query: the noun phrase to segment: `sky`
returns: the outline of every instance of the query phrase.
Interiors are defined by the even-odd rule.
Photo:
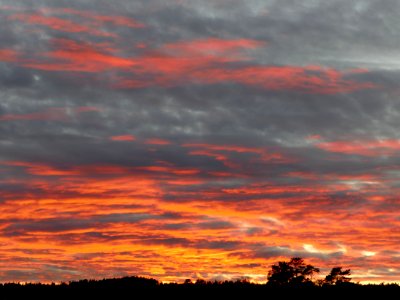
[[[351,268],[354,282],[394,282],[400,279],[399,183],[400,175],[400,87],[400,40],[399,1],[347,0],[208,0],[109,0],[44,1],[0,0],[0,281],[56,281],[138,275],[165,281],[192,279],[222,280],[245,277],[265,283],[270,264],[298,255],[321,269],[321,274],[326,275],[332,267]]]

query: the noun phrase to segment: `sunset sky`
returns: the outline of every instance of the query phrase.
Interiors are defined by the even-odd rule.
[[[269,265],[298,255],[320,268],[323,276],[334,266],[351,267],[354,282],[400,282],[400,87],[400,42],[399,1],[347,0],[108,0],[44,1],[0,0],[0,281],[67,281],[75,279],[138,275],[169,282],[200,278],[223,280],[246,276],[255,281],[266,282]]]

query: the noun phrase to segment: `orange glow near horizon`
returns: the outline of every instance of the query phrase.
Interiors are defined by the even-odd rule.
[[[373,280],[372,274],[363,273],[362,266],[353,262],[364,256],[370,265],[383,263],[388,268],[397,268],[393,262],[385,261],[385,251],[397,251],[397,234],[381,223],[382,218],[389,224],[400,224],[394,211],[382,213],[376,210],[386,198],[381,195],[375,199],[368,185],[355,189],[345,181],[381,181],[368,173],[352,177],[338,174],[336,178],[331,175],[325,179],[301,173],[288,173],[286,177],[303,178],[314,182],[310,185],[243,184],[239,187],[214,188],[211,183],[216,182],[223,186],[235,178],[234,163],[226,166],[231,172],[229,177],[214,176],[202,169],[184,169],[165,164],[149,166],[83,166],[68,168],[28,162],[2,161],[0,166],[25,172],[32,179],[24,182],[14,180],[9,184],[22,186],[22,190],[8,193],[0,209],[2,220],[0,241],[4,264],[11,264],[24,274],[24,270],[36,270],[35,280],[68,280],[87,277],[94,278],[128,275],[150,276],[163,281],[182,281],[187,278],[233,278],[245,275],[258,282],[265,282],[268,266],[279,260],[298,255],[319,266],[325,271],[338,264],[351,267],[358,280],[367,282]],[[194,148],[222,151],[234,162],[234,154],[253,153],[263,156],[265,149],[232,145],[208,145],[192,143],[181,146],[192,156]],[[347,211],[353,204],[352,195],[363,195],[369,200],[359,208],[364,214],[351,214]],[[342,190],[347,196],[332,206],[335,201],[328,195]],[[36,262],[16,261],[19,255],[27,255]],[[53,265],[57,272],[43,269],[42,263]],[[314,221],[304,223],[304,218]],[[27,275],[19,280],[29,279]],[[332,230],[336,234],[332,240]]]

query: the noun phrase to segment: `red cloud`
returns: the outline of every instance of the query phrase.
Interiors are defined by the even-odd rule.
[[[0,49],[0,61],[7,62],[13,62],[17,61],[18,57],[18,52],[14,50],[10,49]]]
[[[192,143],[194,144],[187,143],[189,144],[183,144],[183,147],[196,148],[205,148],[210,150],[223,151],[235,152],[244,153],[264,153],[265,150],[261,148],[252,147],[248,147],[233,145],[226,145],[206,144],[198,144]]]
[[[349,76],[366,70],[353,69],[343,72],[334,69],[317,66],[264,66],[260,65],[248,66],[233,66],[232,62],[241,62],[249,58],[242,52],[259,47],[264,43],[258,41],[241,39],[236,40],[205,39],[165,45],[156,51],[148,52],[135,57],[123,57],[116,55],[120,50],[112,47],[108,44],[82,43],[65,39],[57,39],[53,41],[54,50],[39,54],[33,58],[24,58],[21,53],[19,60],[16,53],[4,52],[0,57],[3,61],[16,62],[22,66],[35,69],[51,71],[82,72],[94,73],[101,72],[118,72],[114,79],[113,86],[117,88],[135,88],[153,86],[174,86],[193,83],[212,84],[230,82],[278,91],[285,90],[319,94],[347,93],[359,90],[375,88],[378,87],[370,82],[360,82],[346,78]]]
[[[8,18],[13,21],[17,21],[33,25],[44,26],[53,30],[72,33],[85,33],[96,36],[111,37],[117,37],[114,33],[105,30],[105,25],[109,24],[115,26],[119,26],[133,28],[141,28],[145,27],[143,24],[131,18],[115,15],[102,15],[87,11],[83,11],[67,8],[42,8],[32,12],[27,9],[10,7],[3,7],[4,10],[9,11],[17,11],[18,13],[10,15]],[[70,20],[71,16],[76,20]]]
[[[5,121],[26,120],[64,120],[68,119],[67,111],[63,108],[52,108],[42,112],[38,112],[26,114],[8,114],[1,116],[0,117],[0,121]]]
[[[100,109],[95,107],[83,107],[71,108],[64,107],[60,108],[50,108],[44,111],[38,112],[19,114],[7,114],[0,116],[0,121],[14,121],[23,120],[30,121],[34,120],[47,121],[66,121],[70,119],[72,115],[81,113],[85,112],[96,111],[100,111]]]
[[[393,140],[387,139],[385,140],[374,140],[370,141],[366,140],[356,141],[338,141],[318,143],[315,146],[326,151],[330,152],[346,154],[352,155],[373,156],[378,156],[395,155],[400,149],[400,140]]]
[[[344,77],[358,72],[358,70],[348,70],[345,74],[334,69],[315,66],[297,67],[299,66],[254,66],[234,69],[212,68],[195,72],[193,76],[207,83],[226,82],[235,82],[248,85],[256,86],[270,90],[288,90],[304,92],[308,93],[325,94],[346,93],[363,89],[376,88],[376,85],[368,82],[357,82]]]
[[[117,68],[125,68],[133,66],[135,64],[132,60],[119,57],[107,53],[113,50],[106,48],[104,51],[104,45],[89,44],[85,43],[81,44],[75,41],[63,39],[53,40],[55,50],[41,55],[45,59],[41,60],[34,60],[21,62],[26,67],[42,70],[55,71],[89,72],[99,72]],[[97,48],[103,48],[101,50]]]
[[[190,82],[206,84],[212,84],[224,82],[232,82],[264,88],[270,90],[289,90],[309,93],[324,94],[346,93],[364,89],[376,88],[377,86],[369,82],[359,82],[345,78],[353,74],[358,74],[367,70],[353,69],[341,72],[332,68],[327,68],[320,66],[248,66],[232,67],[229,63],[249,60],[244,51],[258,48],[265,44],[259,41],[242,39],[236,40],[205,39],[165,45],[159,52],[145,55],[136,60],[136,70],[132,69],[134,79],[124,77],[117,83],[115,87],[126,88],[134,88],[155,85],[172,86]],[[146,74],[152,74],[153,81],[141,81],[140,76]]]
[[[46,16],[38,14],[20,14],[14,14],[9,17],[10,20],[16,20],[33,25],[38,25],[45,26],[51,29],[64,32],[77,33],[88,33],[93,35],[102,36],[115,36],[108,32],[80,24],[74,22],[69,20],[65,20],[57,17]]]
[[[109,23],[114,25],[119,26],[134,28],[144,28],[145,26],[144,24],[130,18],[121,16],[114,16],[96,15],[92,15],[91,18],[102,23]]]
[[[137,139],[132,135],[120,135],[116,136],[112,136],[111,135],[110,140],[115,141],[134,141]]]
[[[161,166],[147,166],[143,167],[138,167],[134,169],[138,170],[142,170],[140,171],[159,173],[164,173],[167,175],[194,175],[199,173],[200,171],[197,169],[181,169],[173,167]]]
[[[347,78],[351,75],[369,71],[364,69],[352,69],[344,72],[331,68],[325,68],[321,66],[276,66],[248,65],[251,60],[250,51],[257,49],[266,45],[263,41],[247,39],[231,39],[206,38],[202,39],[183,41],[166,44],[157,49],[152,49],[138,56],[122,57],[114,53],[124,52],[128,49],[120,49],[106,45],[86,42],[81,44],[72,40],[53,40],[54,50],[44,53],[39,53],[33,57],[13,52],[9,50],[0,50],[0,61],[13,62],[28,68],[51,71],[84,72],[116,72],[112,86],[119,88],[136,88],[152,86],[174,86],[193,83],[210,84],[229,82],[257,87],[276,91],[285,90],[296,91],[305,93],[326,94],[345,93],[378,87],[370,82],[360,82]],[[103,29],[106,24],[136,28],[144,27],[144,25],[129,17],[103,15],[89,11],[84,11],[68,8],[42,8],[33,13],[26,9],[8,9],[18,12],[8,17],[12,20],[47,27],[55,30],[73,33],[84,33],[103,36],[112,36],[113,34]],[[232,64],[246,61],[247,65]],[[81,19],[80,20],[66,19],[64,17]]]
[[[181,146],[193,149],[195,149],[188,152],[189,155],[213,157],[216,160],[223,162],[224,165],[232,169],[237,169],[241,167],[232,157],[231,159],[232,152],[247,154],[252,154],[256,156],[251,161],[252,163],[269,162],[288,162],[293,160],[289,158],[280,153],[274,152],[270,152],[267,148],[248,147],[233,145],[200,144],[192,144],[188,143]]]
[[[182,41],[182,42],[166,44],[163,48],[163,50],[175,56],[186,57],[206,56],[210,57],[217,56],[221,59],[224,58],[224,61],[235,61],[248,59],[243,54],[243,50],[250,49],[255,49],[265,45],[265,43],[261,41],[246,39],[239,39],[229,40],[213,38],[208,38],[206,39],[202,39],[190,41]]]
[[[171,144],[171,142],[167,140],[163,139],[155,138],[150,138],[152,139],[148,139],[144,142],[147,144],[154,145],[167,145]]]
[[[18,161],[8,161],[6,162],[1,162],[2,165],[21,167],[25,168],[26,169],[28,174],[34,175],[45,176],[73,176],[80,175],[80,173],[76,170],[67,169],[63,170],[64,169],[55,168],[49,165],[43,164],[34,163]]]
[[[145,25],[131,18],[126,17],[117,15],[101,15],[91,12],[92,11],[77,10],[69,8],[45,8],[40,10],[45,13],[68,15],[74,15],[79,16],[87,20],[96,21],[98,22],[92,25],[100,26],[103,23],[109,23],[113,25],[134,28],[141,28],[145,27]]]

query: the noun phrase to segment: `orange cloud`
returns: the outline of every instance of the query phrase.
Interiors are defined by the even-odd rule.
[[[144,167],[138,167],[135,169],[140,170],[152,172],[157,172],[169,174],[178,175],[191,175],[198,174],[200,171],[196,169],[178,169],[173,167],[159,166],[148,166]]]
[[[7,161],[1,164],[9,168],[24,168],[28,175],[33,175],[29,179],[8,181],[8,185],[19,184],[19,189],[3,194],[4,200],[0,208],[2,219],[0,226],[0,249],[5,260],[13,263],[13,269],[25,269],[27,265],[16,257],[26,256],[35,261],[37,270],[47,263],[52,262],[61,268],[67,266],[79,270],[79,276],[101,278],[112,272],[118,277],[121,270],[136,269],[139,275],[152,276],[162,280],[179,280],[193,276],[194,272],[204,272],[204,278],[211,279],[222,270],[227,277],[249,274],[253,280],[266,281],[266,267],[275,261],[295,255],[306,256],[308,260],[318,266],[334,265],[338,263],[349,265],[361,277],[363,266],[357,263],[361,253],[377,253],[370,260],[369,269],[376,265],[397,268],[397,262],[390,260],[382,251],[397,251],[398,244],[392,226],[399,226],[396,211],[383,211],[376,208],[389,200],[381,194],[378,200],[374,199],[362,205],[355,200],[364,195],[362,190],[354,193],[345,185],[326,184],[313,176],[317,181],[311,185],[252,183],[257,178],[248,178],[241,184],[232,184],[232,177],[213,175],[202,178],[202,169],[175,167],[167,163],[152,166],[132,167],[114,165],[72,166],[62,168],[43,163]],[[216,151],[258,155],[258,148],[229,145],[212,145],[199,147]],[[58,279],[53,272],[44,272],[41,280],[56,280],[77,279],[76,274],[61,272]],[[355,179],[344,174],[337,174],[339,180]],[[335,199],[330,193],[342,191],[340,199]],[[375,178],[365,175],[359,176],[362,180],[370,180]],[[290,176],[304,176],[295,173]]]

